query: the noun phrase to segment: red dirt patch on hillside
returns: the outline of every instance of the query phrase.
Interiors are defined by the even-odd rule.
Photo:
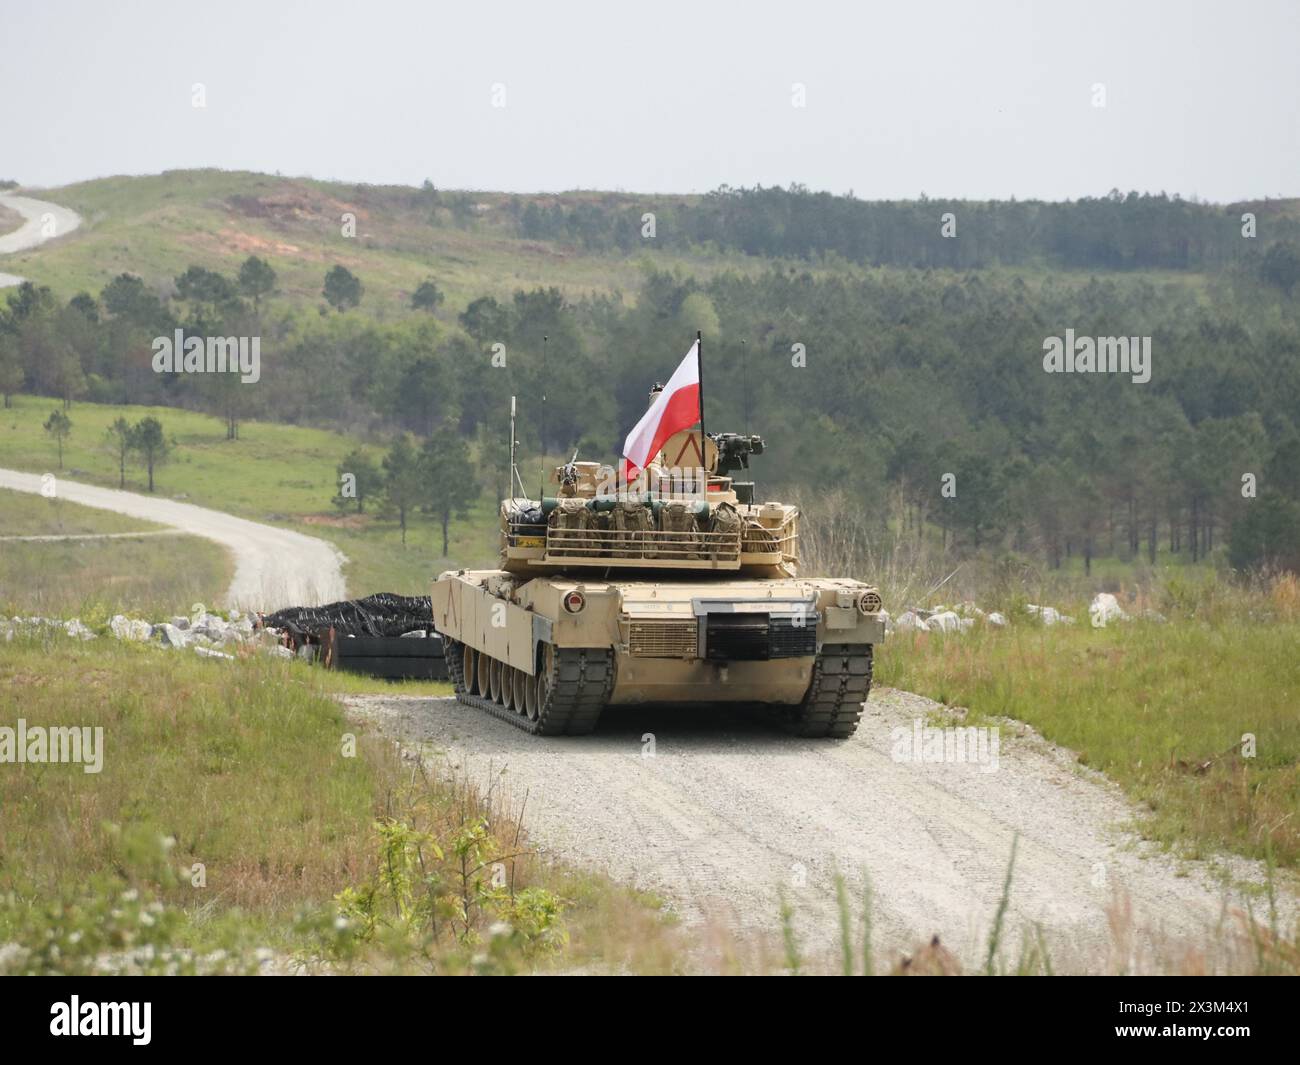
[[[261,196],[245,195],[232,195],[225,202],[230,210],[246,216],[284,224],[305,222],[315,224],[326,220],[333,222],[346,212],[354,213],[360,221],[368,219],[369,214],[365,209],[303,187],[293,186]]]
[[[261,237],[248,233],[230,229],[223,229],[216,235],[238,251],[254,253],[301,254],[301,250],[298,246]]]

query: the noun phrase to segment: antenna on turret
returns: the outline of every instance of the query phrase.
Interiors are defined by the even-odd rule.
[[[547,376],[546,363],[548,336],[544,334],[543,339],[541,408],[541,468],[539,474],[539,489],[538,498],[539,502],[544,499],[545,467],[547,419],[546,418],[546,390]]]
[[[512,494],[517,483],[521,497],[526,499],[526,492],[516,464],[516,397],[512,394],[510,402],[510,490]]]
[[[744,423],[746,435],[750,435],[751,430],[750,415],[750,403],[746,356],[747,352],[746,341],[741,339],[741,354],[742,386],[744,406]]]

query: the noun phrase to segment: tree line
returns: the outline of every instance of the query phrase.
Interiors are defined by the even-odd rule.
[[[480,488],[506,495],[509,396],[521,398],[519,436],[527,484],[536,455],[610,458],[644,410],[649,385],[667,378],[698,329],[704,332],[709,428],[762,432],[770,447],[753,469],[763,491],[848,491],[875,533],[937,538],[955,551],[1024,553],[1057,567],[1074,556],[1156,560],[1163,552],[1194,561],[1227,551],[1234,566],[1300,565],[1300,302],[1278,243],[1259,259],[1233,261],[1191,279],[1115,271],[1092,274],[922,269],[814,272],[775,266],[761,273],[724,272],[705,280],[647,269],[637,292],[569,299],[552,287],[474,299],[451,322],[424,312],[441,303],[435,280],[407,316],[382,324],[348,312],[323,316],[275,297],[273,271],[229,278],[195,267],[178,276],[172,293],[153,292],[129,274],[62,304],[48,290],[27,284],[9,293],[0,322],[0,391],[204,409],[225,417],[235,433],[241,416],[324,426],[408,442],[410,452],[435,462],[434,438],[467,469],[461,446],[471,445]],[[204,332],[236,333],[252,319],[263,338],[263,373],[257,386],[152,373],[149,340],[179,324]],[[1070,328],[1082,336],[1148,336],[1152,342],[1152,378],[1146,385],[1115,374],[1047,374],[1042,365],[1044,340]],[[403,490],[406,459],[390,453],[397,476],[368,490],[400,517],[437,501]]]
[[[653,245],[682,249],[711,248],[757,256],[806,259],[835,258],[876,266],[971,268],[1036,265],[1107,270],[1142,269],[1206,270],[1244,259],[1258,260],[1278,241],[1292,253],[1300,244],[1300,224],[1278,203],[1213,206],[1159,193],[1118,192],[1066,202],[952,200],[866,201],[793,187],[721,188],[697,200],[669,197],[629,198],[613,194],[571,202],[560,198],[512,197],[506,205],[519,237],[577,243],[588,249],[630,252]],[[1293,280],[1291,264],[1276,263]],[[647,229],[647,214],[653,215],[653,237]]]

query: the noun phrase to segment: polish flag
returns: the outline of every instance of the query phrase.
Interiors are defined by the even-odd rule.
[[[626,439],[623,450],[625,482],[630,483],[659,452],[670,437],[678,431],[689,428],[700,420],[699,344],[698,339],[691,347],[667,384]]]

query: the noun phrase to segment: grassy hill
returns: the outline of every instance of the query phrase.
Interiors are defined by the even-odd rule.
[[[95,292],[121,271],[136,273],[151,287],[164,288],[191,264],[232,274],[250,254],[267,259],[277,271],[281,296],[290,302],[320,305],[324,273],[339,263],[360,277],[367,289],[360,310],[383,320],[398,315],[421,280],[433,275],[448,298],[441,312],[450,317],[480,295],[510,296],[516,289],[555,285],[569,297],[636,290],[645,263],[661,269],[682,268],[704,278],[725,268],[750,273],[766,268],[767,262],[740,255],[681,254],[661,251],[649,240],[636,255],[591,253],[566,244],[520,239],[507,206],[512,197],[495,193],[454,194],[456,207],[440,206],[419,190],[407,187],[350,185],[243,172],[194,169],[148,176],[104,178],[37,193],[80,212],[85,224],[74,236],[5,260],[7,269],[49,286],[66,299],[80,290]],[[594,197],[639,219],[645,200],[623,193],[574,193],[533,199],[571,204]],[[342,236],[344,214],[356,215],[355,237]]]
[[[278,273],[280,296],[295,305],[320,306],[323,275],[339,263],[361,278],[367,290],[360,311],[383,321],[402,313],[417,284],[432,275],[448,298],[439,315],[451,320],[474,298],[554,285],[570,299],[603,293],[631,299],[648,268],[682,272],[704,281],[728,271],[750,276],[772,268],[851,275],[872,269],[851,256],[745,254],[746,242],[767,241],[798,224],[795,218],[752,218],[753,227],[765,226],[761,237],[723,211],[716,240],[704,237],[684,246],[681,225],[673,229],[671,220],[700,209],[708,197],[589,191],[529,195],[352,184],[247,172],[207,169],[169,171],[157,175],[108,177],[32,193],[80,211],[85,224],[74,236],[6,259],[6,269],[50,286],[64,299],[80,291],[98,292],[109,279],[124,271],[140,275],[149,286],[162,291],[191,264],[232,274],[249,254],[267,259]],[[520,220],[529,209],[570,218],[576,227],[568,239],[527,239]],[[638,236],[622,249],[592,250],[580,227],[595,218],[608,227],[611,218]],[[1300,201],[1278,200],[1237,206],[1256,211],[1267,227],[1300,223]],[[1007,205],[974,202],[935,204],[921,204],[926,218],[955,205],[966,216],[993,216]],[[1015,258],[1015,273],[1033,284],[1043,281],[1047,264],[1037,254]],[[1137,271],[1156,280],[1180,279],[1199,284],[1198,271],[1150,268]],[[652,238],[641,238],[642,215],[653,209],[665,230]],[[815,227],[814,245],[834,246],[834,232],[856,223]],[[878,210],[897,210],[901,221],[918,204],[876,204]],[[344,215],[355,216],[355,236],[343,236]],[[1025,237],[1025,248],[1042,246],[1046,236]],[[889,234],[872,235],[888,256]],[[871,209],[859,201],[844,201],[845,209]]]

